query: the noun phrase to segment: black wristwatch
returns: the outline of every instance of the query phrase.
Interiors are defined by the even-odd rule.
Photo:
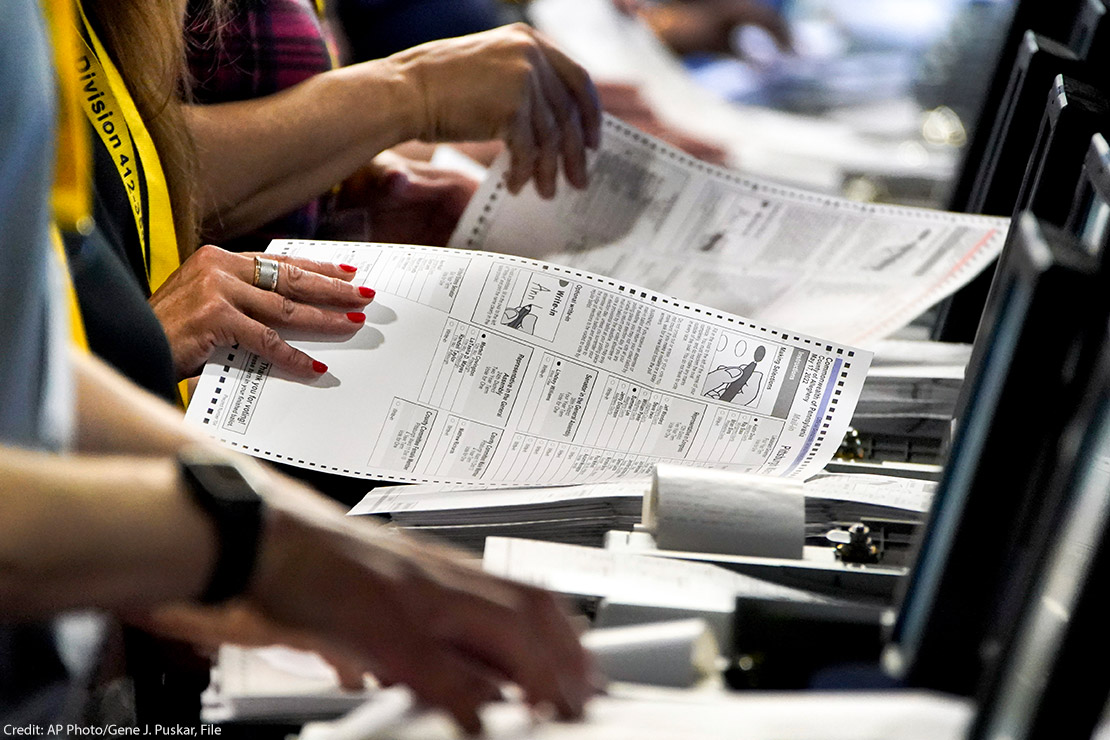
[[[200,598],[201,602],[208,604],[221,603],[244,592],[248,586],[254,571],[263,522],[264,506],[263,499],[233,457],[209,449],[197,447],[185,450],[178,455],[178,463],[182,478],[194,501],[210,518],[216,528],[217,540],[217,559],[208,583]]]

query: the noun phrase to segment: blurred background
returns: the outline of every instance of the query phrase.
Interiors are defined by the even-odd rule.
[[[960,160],[960,151],[971,136],[1013,14],[1012,0],[763,0],[781,15],[789,31],[792,48],[784,50],[769,30],[756,24],[737,25],[728,32],[728,48],[679,54],[656,38],[647,38],[645,18],[622,16],[608,0],[537,0],[528,7],[529,19],[562,44],[601,80],[620,80],[636,86],[662,120],[724,148],[726,163],[750,174],[865,200],[945,207]]]

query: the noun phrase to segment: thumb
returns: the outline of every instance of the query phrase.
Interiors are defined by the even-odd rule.
[[[365,670],[362,664],[358,661],[334,650],[323,649],[318,651],[319,655],[335,669],[341,687],[350,690],[361,690],[365,687],[364,682]]]

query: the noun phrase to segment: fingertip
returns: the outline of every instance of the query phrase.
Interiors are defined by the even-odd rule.
[[[582,124],[584,132],[584,139],[586,147],[591,150],[597,150],[601,144],[600,120],[589,120],[593,118],[583,113],[582,118]]]
[[[556,194],[556,185],[555,178],[545,177],[541,179],[537,178],[536,182],[538,195],[544,200],[552,200]]]
[[[338,266],[343,272],[352,274],[357,272],[358,267],[344,263],[340,263]]]
[[[359,670],[352,668],[339,668],[333,665],[335,669],[341,688],[350,691],[359,691],[365,689],[365,683],[364,674]]]
[[[558,678],[558,685],[564,707],[563,716],[569,719],[579,719],[583,715],[585,703],[592,692],[591,685],[584,675],[579,679],[572,678],[569,674],[564,674]]]
[[[522,189],[524,184],[527,180],[527,178],[523,178],[511,171],[506,179],[506,187],[510,194],[517,195]]]
[[[456,721],[468,737],[480,737],[483,732],[483,726],[476,708],[472,707],[467,707],[463,708],[457,708],[451,712]]]
[[[565,160],[565,172],[568,182],[574,187],[579,190],[585,190],[588,186],[588,171],[585,157],[583,152],[580,151]]]
[[[358,290],[361,297],[371,301],[375,298],[377,292],[373,289],[365,286],[359,286]]]
[[[328,366],[293,349],[294,355],[286,362],[274,361],[274,365],[281,368],[305,381],[311,381],[319,378],[328,372]]]

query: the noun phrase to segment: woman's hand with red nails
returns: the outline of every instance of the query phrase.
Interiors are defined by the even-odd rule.
[[[354,334],[366,319],[361,310],[374,297],[371,289],[351,283],[356,274],[350,266],[275,255],[237,254],[206,245],[189,257],[151,297],[150,302],[169,340],[178,379],[195,376],[216,347],[238,344],[274,363],[276,367],[302,377],[316,377],[327,367],[283,341],[276,329],[290,329],[339,336]],[[253,286],[255,256],[279,262],[277,288],[272,292]]]

